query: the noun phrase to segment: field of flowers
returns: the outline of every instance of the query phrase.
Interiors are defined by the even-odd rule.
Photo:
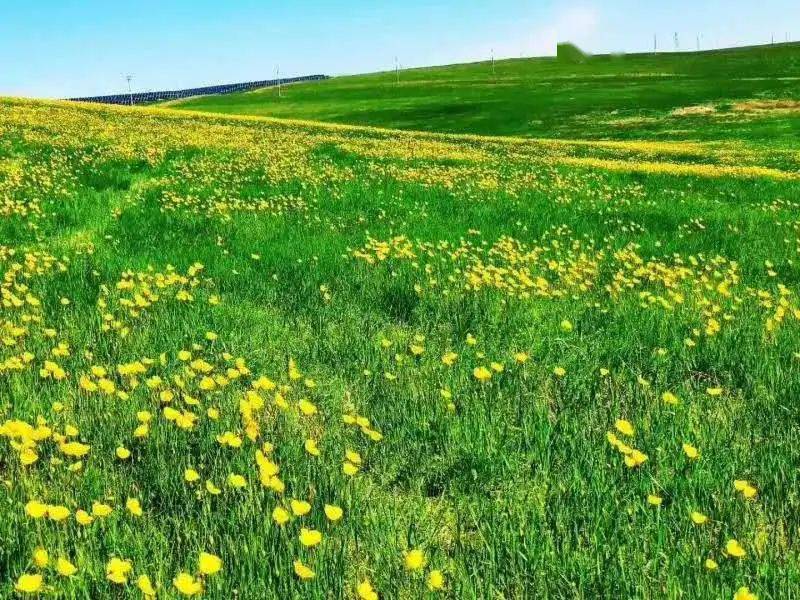
[[[654,598],[788,599],[800,590],[800,156],[796,148],[757,140],[597,142],[427,134],[289,121],[4,99],[0,112],[0,597],[95,598]]]

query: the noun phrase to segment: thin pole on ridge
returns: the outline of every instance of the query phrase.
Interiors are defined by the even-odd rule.
[[[130,102],[130,106],[134,105],[131,83],[133,76],[129,74],[126,77]]]

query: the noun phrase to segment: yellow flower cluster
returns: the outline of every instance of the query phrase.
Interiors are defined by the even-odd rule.
[[[459,243],[411,241],[403,235],[386,240],[368,238],[365,246],[351,251],[353,258],[373,267],[384,265],[394,273],[396,268],[409,268],[417,280],[413,288],[421,296],[426,290],[447,296],[484,291],[498,292],[518,300],[583,300],[587,306],[607,309],[630,298],[643,311],[658,310],[670,315],[682,314],[687,332],[686,345],[693,348],[699,339],[717,336],[725,324],[735,322],[737,313],[745,306],[758,308],[766,336],[773,339],[782,324],[800,322],[800,302],[790,288],[778,281],[774,290],[745,285],[738,263],[721,256],[679,255],[645,259],[640,255],[636,245],[631,243],[619,248],[612,243],[599,247],[592,242],[573,236],[568,227],[558,227],[541,238],[536,245],[528,245],[505,235],[490,245],[475,232],[474,239],[461,239]]]
[[[203,286],[208,287],[213,283],[202,278],[203,264],[196,263],[187,269],[186,274],[181,274],[170,264],[163,273],[151,268],[143,272],[130,271],[123,273],[121,278],[111,290],[108,286],[102,286],[98,306],[103,319],[102,331],[107,332],[113,331],[124,338],[131,332],[131,325],[151,311],[155,305],[170,300],[180,303],[193,303],[196,299],[196,291]],[[205,301],[212,305],[219,304],[219,296],[212,294],[205,294]]]

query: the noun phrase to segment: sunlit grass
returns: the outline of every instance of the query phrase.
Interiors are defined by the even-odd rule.
[[[8,100],[0,103],[0,540],[0,596],[86,598],[202,595],[209,598],[650,597],[731,598],[743,585],[762,598],[788,598],[798,586],[800,330],[798,175],[780,143],[594,143],[425,135],[348,127]]]

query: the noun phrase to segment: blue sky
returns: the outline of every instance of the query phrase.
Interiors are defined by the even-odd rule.
[[[493,49],[498,57],[540,56],[554,53],[556,40],[570,40],[593,52],[650,50],[656,33],[663,48],[673,48],[673,32],[678,32],[682,49],[694,49],[698,33],[703,47],[739,45],[784,40],[785,34],[800,41],[800,0],[671,0],[537,1],[527,0],[406,0],[399,2],[356,0],[276,1],[262,0],[133,0],[125,3],[117,0],[0,0],[0,95],[55,97],[109,93],[126,89],[124,74],[132,73],[134,90],[175,89],[200,85],[272,78],[279,63],[282,75],[363,73],[391,68],[396,55],[403,66],[420,66],[486,59]]]

